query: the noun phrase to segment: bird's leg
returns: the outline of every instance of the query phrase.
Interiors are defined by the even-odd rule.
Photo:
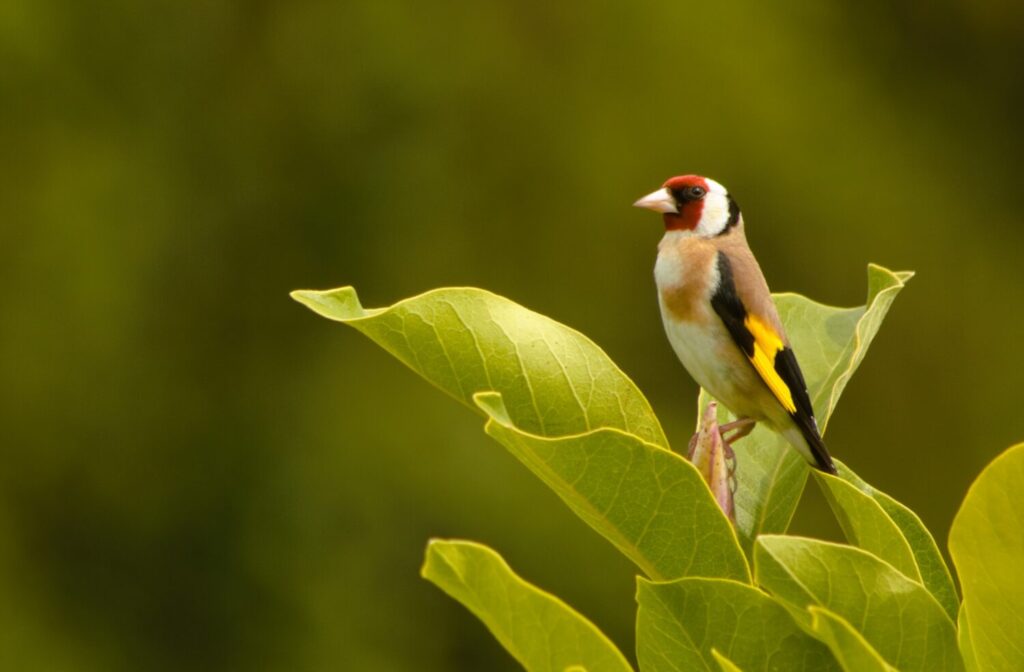
[[[742,418],[719,426],[719,432],[727,445],[748,435],[756,427],[756,420],[749,418]],[[726,432],[733,432],[731,436],[726,436]]]
[[[748,417],[738,419],[720,426],[718,430],[722,441],[722,450],[727,476],[727,487],[730,493],[735,493],[737,486],[735,474],[736,468],[736,460],[734,451],[732,447],[732,443],[750,434],[756,426],[756,421]],[[726,436],[726,432],[732,432],[731,436]]]

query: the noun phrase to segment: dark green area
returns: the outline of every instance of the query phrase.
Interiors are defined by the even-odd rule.
[[[477,285],[498,292],[594,337],[648,395],[675,445],[683,445],[694,423],[696,391],[662,336],[651,275],[659,220],[628,205],[675,173],[700,172],[724,182],[743,207],[750,239],[775,290],[794,290],[830,304],[861,304],[866,262],[917,270],[843,399],[825,437],[834,455],[921,514],[941,541],[969,482],[994,455],[1024,435],[1016,378],[1024,368],[1021,160],[1024,143],[1024,8],[1009,2],[788,3],[485,3],[365,1],[89,3],[11,0],[0,3],[0,560],[2,668],[128,670],[335,669],[388,670],[516,669],[470,614],[416,574],[428,535],[477,539],[499,550],[523,578],[556,592],[632,653],[634,568],[479,428],[482,420],[426,385],[364,339],[310,315],[286,297],[288,289],[355,284],[367,306],[382,305],[439,285]],[[798,513],[797,532],[839,536],[819,495]]]

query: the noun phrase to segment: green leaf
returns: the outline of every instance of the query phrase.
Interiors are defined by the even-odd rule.
[[[654,578],[675,578],[688,575],[724,576],[750,581],[750,571],[732,529],[691,464],[667,450],[667,441],[648,403],[633,384],[597,346],[576,331],[500,297],[475,289],[441,289],[377,310],[363,310],[352,288],[321,292],[294,292],[293,296],[316,312],[359,329],[417,372],[457,398],[471,403],[490,417],[486,429],[557,492],[570,507]]]
[[[806,361],[818,371],[824,366],[830,366],[827,374],[812,397],[813,404],[820,414],[822,429],[826,426],[846,385],[863,360],[893,301],[915,273],[907,271],[894,272],[874,264],[868,264],[868,298],[865,306],[853,309],[853,314],[846,310],[840,311],[825,319],[825,329],[830,332],[828,337],[810,335],[809,343],[802,340],[809,334],[802,334],[800,362]],[[813,350],[813,342],[821,348],[816,356]],[[848,333],[852,318],[853,334]],[[832,349],[839,345],[838,353]],[[795,314],[790,319],[797,319]]]
[[[811,629],[820,640],[826,644],[846,672],[895,672],[895,668],[889,665],[871,646],[845,619],[830,611],[819,607],[812,606],[807,609],[811,615]]]
[[[722,579],[688,578],[666,583],[653,583],[638,577],[637,651],[641,671],[658,672],[665,670],[718,670],[719,666],[714,651],[734,665],[748,672],[763,670],[806,670],[811,671],[839,669],[834,659],[825,646],[804,632],[785,608],[763,592],[749,585]]]
[[[964,661],[967,672],[979,672],[979,668],[976,655],[974,650],[974,646],[967,615],[967,606],[965,601],[961,606],[958,618],[958,643],[960,651]]]
[[[956,620],[959,605],[959,599],[948,567],[934,539],[918,516],[910,509],[883,492],[877,490],[861,479],[843,463],[837,460],[841,478],[874,501],[898,530],[912,552],[914,562],[923,585],[940,603],[951,620]],[[900,544],[893,542],[888,556],[879,550],[879,545],[885,543],[883,539],[893,532],[881,521],[876,522],[884,536],[874,542],[871,548],[858,540],[862,537],[868,538],[871,531],[853,532],[857,540],[847,533],[847,539],[886,560],[909,576],[915,579],[914,573],[905,571]],[[835,512],[846,532],[844,520],[852,526],[869,527],[868,518],[859,514],[864,509],[874,513],[873,509],[850,494],[845,513]],[[833,479],[826,479],[828,483],[837,482]]]
[[[515,426],[544,437],[578,434],[602,427],[613,427],[636,435],[646,441],[667,449],[667,439],[646,398],[601,349],[581,333],[497,295],[475,288],[437,289],[381,309],[363,309],[353,287],[324,291],[295,291],[291,296],[318,314],[356,328],[433,384],[472,407],[473,393],[492,390],[501,393]]]
[[[865,306],[844,309],[819,304],[796,294],[777,294],[775,300],[782,320],[803,372],[819,423],[824,431],[844,388],[864,357],[894,299],[914,273],[893,272],[876,265],[868,265],[868,298]],[[742,545],[749,553],[757,534],[780,533],[787,529],[806,482],[808,465],[783,439],[767,428],[759,426],[750,436],[739,441],[734,448],[737,459],[736,474],[738,489],[735,495],[735,515]],[[724,424],[734,418],[723,409],[720,422]],[[699,407],[703,409],[709,397],[702,393]]]
[[[952,524],[948,546],[960,579],[966,606],[965,620],[977,667],[981,670],[1024,670],[1024,576],[1021,571],[1024,560],[1024,510],[1021,506],[1020,492],[1024,478],[1024,443],[1009,449],[987,466],[971,486]]]
[[[801,610],[811,606],[823,607],[845,620],[892,666],[905,671],[918,670],[931,672],[964,670],[957,647],[955,626],[935,598],[920,584],[907,578],[889,564],[858,548],[809,539],[777,536],[761,536],[755,546],[755,573],[758,581],[777,598]]]
[[[816,472],[815,475],[848,541],[886,561],[908,578],[920,582],[921,576],[912,551],[901,530],[874,499],[851,483],[837,476]]]
[[[714,659],[718,664],[722,672],[744,672],[738,666],[715,649],[712,649],[712,655]]]
[[[477,404],[489,417],[484,431],[500,442],[558,494],[574,512],[636,563],[650,578],[662,579],[697,576],[732,578],[750,583],[751,578],[748,564],[729,521],[722,513],[696,468],[684,458],[617,429],[607,428],[555,439],[530,434],[515,426],[504,406],[501,395],[491,392],[476,395]]]
[[[470,542],[432,540],[428,546],[421,575],[472,611],[485,624],[499,641],[527,670],[561,672],[580,667],[590,672],[624,672],[632,669],[623,655],[594,625],[559,599],[529,584],[516,575],[496,552],[482,545]]]

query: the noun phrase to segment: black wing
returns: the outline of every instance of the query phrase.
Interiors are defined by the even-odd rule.
[[[717,259],[720,281],[711,301],[713,308],[736,343],[770,391],[791,416],[808,445],[818,469],[835,474],[836,469],[819,432],[805,382],[793,351],[770,324],[756,316],[749,314],[737,292],[730,262],[725,253],[719,252]]]

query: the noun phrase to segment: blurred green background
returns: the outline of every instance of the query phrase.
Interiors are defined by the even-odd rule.
[[[969,481],[998,451],[1023,438],[1024,294],[1021,158],[1024,147],[1024,5],[1013,0],[790,3],[645,1],[632,3],[411,1],[173,2],[6,0],[0,4],[0,554],[0,668],[69,670],[504,670],[516,666],[467,612],[416,576],[425,542],[431,535],[473,538],[494,546],[527,579],[558,594],[589,616],[632,656],[634,569],[481,430],[482,420],[437,392],[356,333],[315,317],[287,298],[288,290],[355,284],[367,306],[381,305],[440,285],[478,285],[501,293],[593,336],[648,394],[675,444],[685,441],[693,423],[696,391],[664,340],[651,275],[660,221],[629,206],[672,174],[699,172],[723,181],[743,206],[750,238],[772,286],[843,306],[863,302],[867,261],[919,272],[897,304],[829,428],[833,453],[918,511],[942,541]],[[812,487],[795,524],[799,532],[836,536],[836,527]]]

